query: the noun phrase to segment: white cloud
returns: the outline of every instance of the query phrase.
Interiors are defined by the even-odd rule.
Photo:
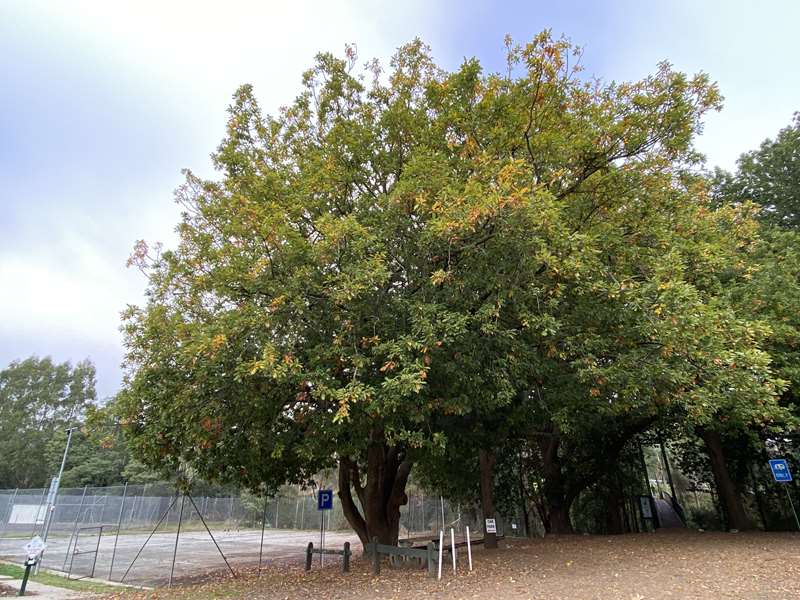
[[[181,181],[180,168],[189,167],[203,175],[211,175],[209,156],[224,133],[226,107],[238,84],[253,83],[265,111],[271,113],[297,96],[302,71],[311,66],[314,54],[325,50],[343,54],[345,42],[357,42],[363,60],[377,56],[385,61],[399,45],[419,34],[432,41],[439,25],[436,10],[423,2],[347,3],[321,2],[134,2],[22,0],[0,4],[0,47],[4,36],[12,54],[4,59],[16,83],[5,118],[17,163],[3,165],[11,179],[0,193],[0,203],[10,220],[0,230],[0,360],[7,361],[34,353],[75,360],[91,355],[97,364],[100,394],[112,393],[120,378],[117,366],[122,354],[119,313],[127,304],[141,302],[145,282],[141,274],[123,265],[136,239],[174,243],[178,211],[172,200],[172,190]]]

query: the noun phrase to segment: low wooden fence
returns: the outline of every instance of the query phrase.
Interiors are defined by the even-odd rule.
[[[313,554],[328,555],[340,555],[343,557],[342,562],[342,572],[349,572],[350,559],[352,554],[349,541],[344,543],[343,550],[323,549],[315,549],[312,542],[309,542],[306,552],[306,563],[305,570],[308,571],[311,569]]]

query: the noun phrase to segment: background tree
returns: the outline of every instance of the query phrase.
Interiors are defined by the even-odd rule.
[[[782,227],[797,229],[800,225],[800,113],[795,113],[792,123],[780,131],[774,140],[766,139],[758,149],[742,154],[738,160],[736,173],[732,174],[718,168],[714,174],[715,194],[719,202],[734,202],[753,201],[763,207],[762,216],[766,222]]]
[[[13,362],[0,373],[0,488],[10,488],[41,487],[49,484],[50,477],[55,474],[48,458],[48,446],[68,427],[79,423],[96,400],[95,385],[95,368],[88,360],[82,361],[73,366],[68,362],[56,364],[48,357],[42,359],[35,357]]]
[[[130,454],[116,418],[113,412],[114,404],[113,400],[102,408],[92,405],[88,406],[77,430],[73,433],[70,449],[61,482],[61,488],[90,486],[94,487],[118,485],[127,481],[131,483],[139,483],[159,480],[158,475],[152,472],[148,474],[129,472]],[[46,453],[49,472],[57,472],[63,456],[67,436],[65,430],[57,430],[48,443]]]

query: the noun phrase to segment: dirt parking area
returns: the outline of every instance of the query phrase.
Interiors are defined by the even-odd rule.
[[[303,598],[326,599],[465,599],[470,598],[560,600],[746,599],[751,600],[800,600],[800,533],[696,533],[684,532],[611,536],[566,536],[535,540],[506,541],[498,551],[474,550],[474,571],[468,572],[465,553],[459,553],[458,573],[452,573],[452,564],[446,561],[441,581],[427,577],[425,572],[417,569],[385,567],[379,577],[372,576],[368,560],[356,560],[351,573],[342,575],[333,564],[306,574],[300,567],[274,565],[263,571],[260,578],[251,572],[235,580],[219,579],[184,587],[158,590],[125,598],[256,598],[268,600]]]

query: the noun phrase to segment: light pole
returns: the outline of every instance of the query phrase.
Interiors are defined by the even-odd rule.
[[[45,525],[43,533],[43,542],[47,541],[49,531],[55,507],[56,500],[60,484],[71,443],[71,439],[74,431],[78,429],[77,427],[71,427],[66,429],[67,435],[67,440],[65,449],[58,475],[52,480],[48,497],[45,519]],[[38,567],[41,563],[41,559],[36,568],[38,573]]]

